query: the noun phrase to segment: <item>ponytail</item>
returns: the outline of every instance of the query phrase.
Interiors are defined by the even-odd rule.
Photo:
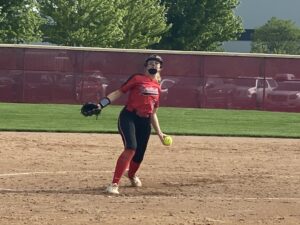
[[[155,76],[156,81],[159,83],[161,83],[161,78],[160,73],[157,73]]]

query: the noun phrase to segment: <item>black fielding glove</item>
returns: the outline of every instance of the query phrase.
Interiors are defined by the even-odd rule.
[[[96,119],[97,119],[101,112],[101,108],[98,107],[98,105],[91,102],[90,102],[83,104],[83,106],[81,108],[81,114],[86,117],[96,115]]]
[[[102,109],[107,106],[111,103],[110,99],[106,97],[105,97],[101,99],[98,105],[94,103],[90,102],[83,104],[83,106],[81,108],[81,114],[86,117],[96,115],[96,119],[98,119],[98,117],[100,114]]]

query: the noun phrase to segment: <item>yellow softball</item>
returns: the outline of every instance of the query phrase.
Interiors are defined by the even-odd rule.
[[[164,136],[163,143],[164,145],[168,146],[172,145],[172,137],[170,136]]]

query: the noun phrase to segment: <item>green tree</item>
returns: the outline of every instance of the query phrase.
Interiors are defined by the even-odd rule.
[[[255,30],[253,37],[253,41],[251,45],[251,52],[263,53],[276,54],[300,54],[300,30],[295,24],[295,23],[290,20],[281,20],[275,17],[273,17],[264,25]]]
[[[124,9],[125,13],[123,20],[122,28],[124,33],[124,38],[115,46],[122,48],[146,48],[151,45],[159,42],[163,33],[167,32],[172,25],[167,25],[166,11],[166,7],[163,5],[161,5],[159,0],[125,0],[119,7]]]
[[[168,11],[167,16],[169,24],[172,24],[172,28],[164,35],[160,43],[153,47],[161,49],[186,50],[216,50],[221,45],[223,41],[233,40],[237,38],[243,30],[241,19],[234,14],[234,10],[239,3],[239,0],[163,0],[162,2],[166,4]]]
[[[41,12],[43,17],[48,21],[42,29],[45,36],[45,41],[61,45],[76,46],[107,47],[132,48],[145,48],[151,44],[159,42],[162,33],[169,29],[166,24],[165,7],[161,5],[159,0],[74,0],[70,1],[62,0],[38,0],[41,4]]]
[[[42,28],[44,35],[44,40],[48,42],[60,45],[72,46],[111,47],[117,42],[123,39],[124,34],[121,28],[122,20],[124,15],[124,11],[115,7],[115,5],[119,5],[121,0],[69,0],[71,1],[63,0],[39,0],[41,7],[41,13],[47,22]]]
[[[0,0],[0,42],[5,43],[26,43],[33,42],[41,40],[41,35],[40,26],[43,22],[38,12],[38,3],[34,0]]]

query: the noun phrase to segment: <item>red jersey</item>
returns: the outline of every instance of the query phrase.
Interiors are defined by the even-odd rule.
[[[161,91],[160,86],[158,82],[145,75],[141,74],[137,74],[132,76],[121,86],[120,90],[124,93],[129,92],[129,94],[126,106],[127,110],[131,111],[135,111],[139,114],[144,115],[148,115],[152,114],[154,109],[159,107],[159,103],[160,91]]]

